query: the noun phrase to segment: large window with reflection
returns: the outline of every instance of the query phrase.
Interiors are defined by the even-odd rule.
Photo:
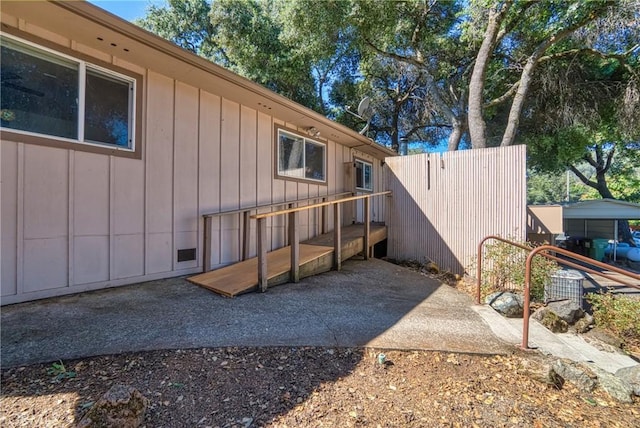
[[[1,80],[0,123],[3,130],[31,136],[51,138],[62,141],[128,151],[135,151],[135,117],[136,79],[30,42],[2,34],[0,38],[1,56]]]
[[[280,129],[277,130],[277,176],[285,178],[292,178],[322,183],[326,183],[326,144]]]

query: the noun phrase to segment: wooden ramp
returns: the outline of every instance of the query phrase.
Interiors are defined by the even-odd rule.
[[[188,278],[189,281],[223,295],[231,297],[256,289],[258,282],[258,262],[256,257],[225,267]],[[290,245],[268,253],[267,257],[268,269],[268,277],[270,281],[277,280],[284,275],[288,275],[291,268],[290,259]],[[300,244],[300,261],[301,267],[325,256],[333,254],[333,248],[323,246]]]
[[[225,296],[231,297],[248,292],[257,290],[258,280],[258,261],[255,257],[221,268],[190,277],[186,280]],[[328,233],[311,239],[300,244],[300,278],[332,270],[333,265],[333,233]],[[290,246],[267,253],[268,282],[270,286],[288,282],[291,268],[290,259]],[[341,250],[343,261],[363,251],[363,225],[353,225],[342,228]],[[386,226],[371,224],[370,241],[372,246],[386,238]]]

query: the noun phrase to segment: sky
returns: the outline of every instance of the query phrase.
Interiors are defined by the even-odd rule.
[[[144,17],[147,6],[152,4],[157,5],[161,5],[166,2],[163,0],[88,0],[93,4],[114,14],[128,21]]]

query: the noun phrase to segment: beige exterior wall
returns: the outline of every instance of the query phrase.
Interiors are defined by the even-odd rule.
[[[551,205],[543,206],[529,205],[527,208],[527,232],[535,234],[559,234],[563,232],[563,207],[559,205]]]
[[[274,124],[296,127],[279,119],[206,90],[106,54],[32,25],[22,19],[2,14],[3,23],[131,70],[144,76],[143,117],[142,160],[34,145],[15,140],[1,140],[2,262],[1,289],[2,304],[6,304],[154,279],[200,272],[203,267],[203,214],[329,195],[347,190],[344,176],[344,164],[356,158],[370,159],[374,167],[375,191],[382,190],[384,179],[380,160],[330,140],[319,139],[327,145],[327,186],[274,178]],[[213,218],[212,264],[213,268],[240,260],[240,214]],[[319,210],[301,214],[301,239],[316,236],[321,228]],[[286,245],[284,217],[269,220],[268,230],[271,249]],[[177,250],[196,248],[196,260],[177,262]],[[384,220],[384,203],[377,200],[372,207],[372,220]],[[251,254],[255,254],[255,224],[251,224]]]

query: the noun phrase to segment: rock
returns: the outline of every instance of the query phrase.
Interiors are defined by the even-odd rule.
[[[625,367],[620,369],[616,372],[616,376],[626,382],[632,387],[633,391],[636,396],[640,396],[640,363],[630,367]]]
[[[438,274],[440,273],[440,269],[438,265],[434,262],[433,261],[429,261],[425,266],[425,268],[429,273]]]
[[[508,318],[521,318],[523,315],[523,311],[524,305],[522,296],[509,292],[497,292],[486,297],[485,302],[491,306],[495,310]]]
[[[565,381],[572,383],[582,391],[585,392],[592,392],[597,385],[597,381],[591,376],[587,372],[588,369],[584,369],[571,362],[563,360],[556,360],[552,366],[553,371]]]
[[[539,369],[532,369],[525,372],[530,378],[538,382],[540,382],[550,387],[553,387],[557,389],[562,389],[564,383],[564,379],[558,375],[551,365],[545,365]]]
[[[633,403],[633,397],[634,391],[631,385],[623,379],[601,369],[594,365],[591,366],[597,376],[600,387],[611,397],[623,403]]]
[[[574,324],[577,320],[583,317],[584,313],[583,309],[577,304],[571,300],[561,300],[547,303],[547,307],[552,311],[560,318],[570,325]]]
[[[574,325],[576,332],[581,334],[585,333],[591,329],[594,325],[594,317],[587,313],[585,313],[583,317],[578,320]]]
[[[138,428],[143,422],[146,409],[148,405],[148,399],[143,396],[138,390],[132,387],[118,384],[111,387],[91,408],[85,415],[78,424],[76,428]]]
[[[533,314],[533,318],[538,321],[548,329],[554,333],[563,333],[568,331],[568,324],[551,310],[551,309],[547,307],[543,307],[537,311]]]
[[[616,336],[606,331],[596,327],[585,334],[585,338],[592,342],[600,342],[603,344],[608,345],[616,349],[622,348],[623,340]],[[607,347],[603,347],[602,349],[607,350]],[[608,348],[610,352],[614,350]],[[601,350],[601,348],[593,344],[597,347]]]

